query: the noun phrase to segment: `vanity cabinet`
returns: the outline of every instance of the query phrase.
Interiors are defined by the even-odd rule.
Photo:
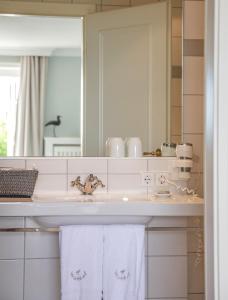
[[[195,234],[193,233],[176,229],[170,231],[170,227],[185,227],[202,226],[198,222],[197,225],[188,223],[188,218],[184,217],[154,217],[150,223],[151,227],[163,227],[168,230],[156,231],[150,231],[146,232],[145,247],[146,275],[146,299],[161,300],[203,300],[203,259],[198,266],[195,266],[195,261],[197,249],[197,240]],[[57,233],[10,233],[0,233],[0,299],[9,300],[38,300],[42,299],[55,300],[60,300],[60,265]],[[0,227],[40,227],[31,217],[0,217]]]

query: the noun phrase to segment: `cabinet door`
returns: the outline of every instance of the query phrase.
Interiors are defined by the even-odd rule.
[[[167,2],[161,2],[148,5],[89,15],[86,20],[85,87],[83,126],[83,154],[90,156],[103,155],[105,140],[111,136],[119,136],[124,137],[139,136],[142,141],[144,151],[156,148],[167,138]]]

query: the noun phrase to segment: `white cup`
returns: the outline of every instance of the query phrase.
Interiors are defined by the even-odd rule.
[[[124,157],[125,155],[125,147],[123,139],[120,137],[109,137],[106,143],[106,148],[109,153],[108,156],[113,157]]]
[[[105,143],[105,156],[109,156],[110,154],[110,138],[107,138],[106,142]]]
[[[127,151],[127,156],[130,157],[141,157],[142,155],[142,143],[139,137],[130,137],[126,139]]]

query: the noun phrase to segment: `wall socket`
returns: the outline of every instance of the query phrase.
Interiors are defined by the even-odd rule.
[[[168,179],[168,172],[141,172],[141,185],[144,186],[156,186],[160,187],[164,186],[164,187],[168,186],[168,184],[166,180],[167,177]]]
[[[142,172],[141,175],[141,182],[142,186],[153,186],[154,184],[154,173],[152,172]]]
[[[168,179],[168,172],[163,172],[159,173],[156,173],[156,177],[155,182],[156,186],[161,186],[159,187],[163,186],[166,187],[164,186],[168,186],[168,184],[166,180],[167,177]]]

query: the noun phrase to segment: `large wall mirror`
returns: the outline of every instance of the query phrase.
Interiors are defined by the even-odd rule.
[[[139,135],[143,144],[143,151],[151,151],[160,147],[161,142],[179,142],[181,137],[181,80],[182,76],[181,65],[182,59],[181,40],[181,10],[172,9],[168,1],[147,5],[94,14],[84,18],[18,15],[0,15],[0,156],[104,156],[105,139],[111,136],[130,137]]]

